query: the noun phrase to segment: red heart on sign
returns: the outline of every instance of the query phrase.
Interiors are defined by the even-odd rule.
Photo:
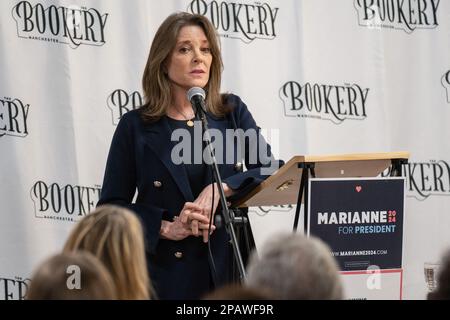
[[[358,193],[362,190],[362,187],[360,186],[356,186],[356,188],[355,188]]]

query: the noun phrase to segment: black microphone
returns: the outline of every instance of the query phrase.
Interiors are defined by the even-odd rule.
[[[190,102],[195,109],[195,113],[201,115],[206,113],[205,100],[206,96],[205,92],[202,88],[198,87],[193,87],[187,91],[187,97]]]

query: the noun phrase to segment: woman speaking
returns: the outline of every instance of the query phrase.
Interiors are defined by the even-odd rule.
[[[214,27],[205,16],[183,13],[177,13],[169,16],[158,29],[151,46],[142,81],[145,102],[143,106],[127,113],[122,117],[115,131],[108,156],[100,201],[99,205],[109,203],[124,206],[135,212],[141,220],[144,228],[149,272],[159,299],[197,299],[213,289],[213,279],[216,286],[224,284],[231,280],[233,254],[226,228],[214,225],[213,217],[219,202],[219,193],[210,167],[195,150],[203,150],[205,144],[195,139],[197,127],[201,125],[186,94],[191,87],[201,87],[206,91],[205,106],[209,128],[226,137],[226,130],[240,130],[244,132],[255,132],[257,141],[244,140],[244,149],[242,153],[247,171],[243,172],[239,157],[239,144],[237,139],[227,140],[223,147],[223,158],[218,165],[226,196],[245,194],[269,176],[262,168],[273,167],[274,161],[270,150],[246,105],[236,95],[220,93],[222,61],[219,43]],[[174,141],[174,133],[181,133],[190,141],[182,141],[186,147],[180,152],[173,152],[177,146]],[[208,239],[215,267],[211,268],[208,252]],[[259,152],[266,147],[267,153]]]

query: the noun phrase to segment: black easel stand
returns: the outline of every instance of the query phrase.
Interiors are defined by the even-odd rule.
[[[298,163],[298,168],[303,169],[301,179],[300,186],[298,194],[296,209],[293,231],[296,232],[298,225],[299,218],[301,207],[303,193],[305,195],[304,200],[305,207],[304,212],[307,212],[308,208],[308,203],[307,201],[309,189],[308,181],[309,183],[309,173],[313,177],[315,177],[314,167],[314,163]],[[306,233],[306,227],[308,222],[307,219],[308,219],[307,214],[304,214],[304,227]]]

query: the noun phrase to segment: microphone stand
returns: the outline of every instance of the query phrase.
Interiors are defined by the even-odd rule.
[[[202,107],[195,106],[202,122],[202,126],[203,130],[202,134],[205,138],[206,146],[210,155],[213,168],[214,178],[218,187],[225,225],[227,231],[230,237],[235,259],[237,264],[241,281],[245,280],[246,276],[244,265],[241,254],[239,248],[234,226],[234,216],[228,208],[225,193],[223,187],[222,182],[216,160],[214,150],[211,144],[211,138],[209,132],[208,122],[206,116],[202,103],[201,101],[200,103]]]

